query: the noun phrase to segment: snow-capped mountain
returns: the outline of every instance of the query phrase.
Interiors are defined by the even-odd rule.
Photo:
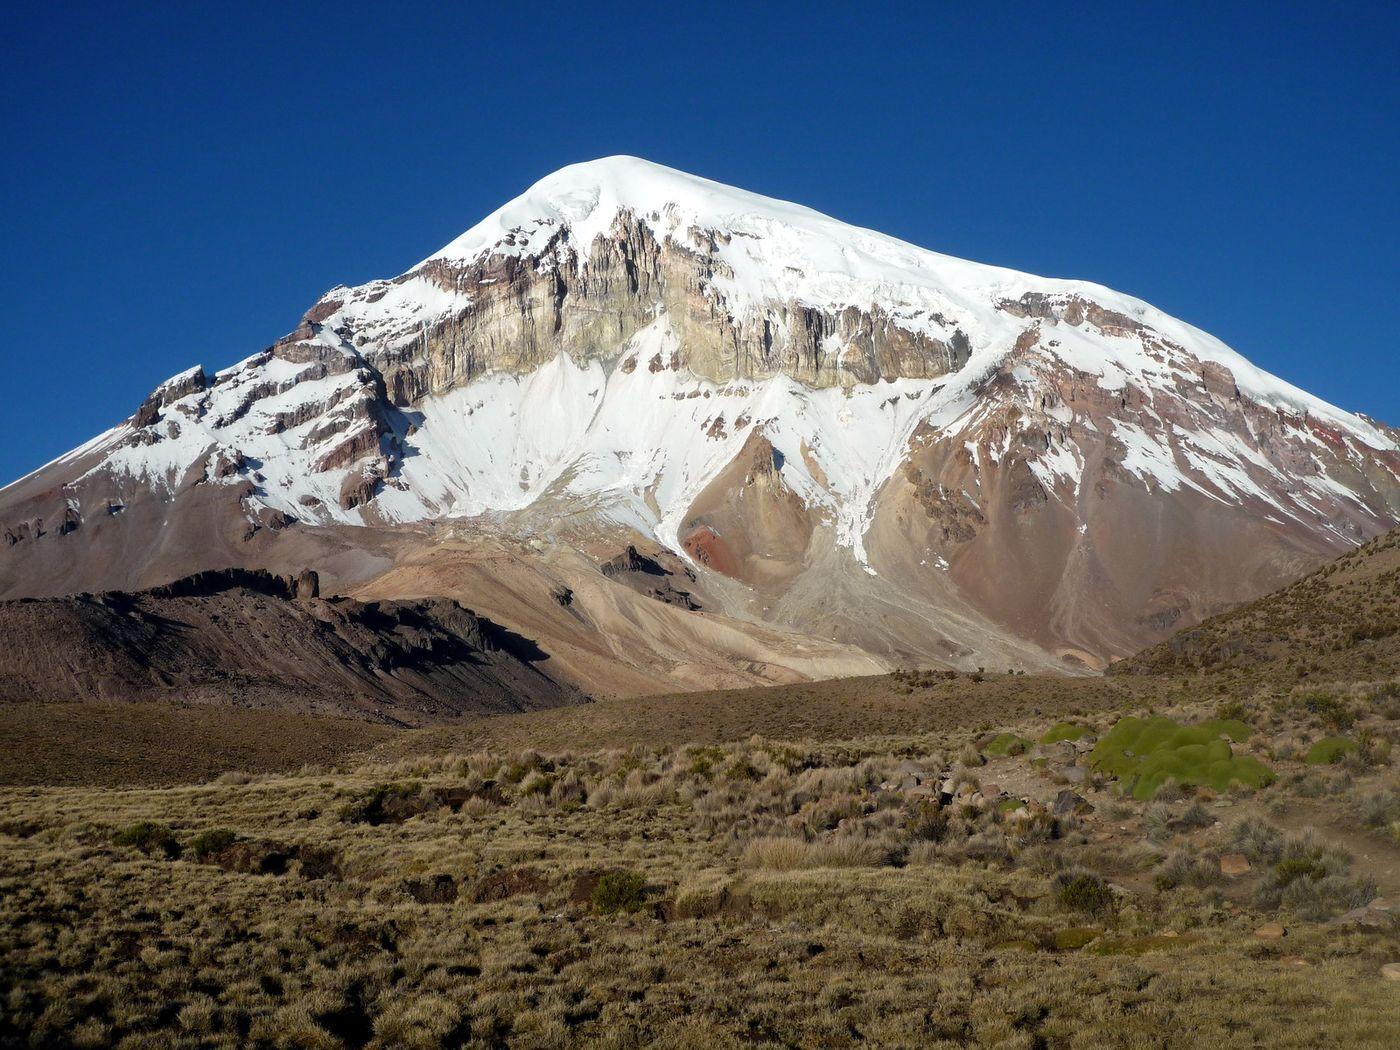
[[[314,553],[324,571],[357,581],[389,567],[404,535],[428,544],[441,522],[488,518],[499,533],[571,550],[632,535],[677,554],[725,617],[862,649],[886,660],[1097,664],[1293,577],[1320,559],[1395,524],[1400,506],[1400,460],[1395,431],[1333,407],[1258,369],[1218,340],[1136,299],[1087,282],[1046,279],[940,255],[804,209],[632,158],[616,157],[560,169],[397,278],[329,290],[286,338],[213,375],[196,367],[160,384],[132,418],[0,494],[0,594],[136,585],[206,564],[267,560],[274,547]]]

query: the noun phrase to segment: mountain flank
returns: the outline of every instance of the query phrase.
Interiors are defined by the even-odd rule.
[[[1121,675],[1245,674],[1290,679],[1380,679],[1400,675],[1400,528],[1372,540],[1276,592],[1218,616],[1114,665],[1109,673]]]
[[[584,702],[581,692],[552,676],[547,655],[535,643],[448,599],[365,601],[344,597],[321,598],[315,572],[280,577],[262,570],[211,570],[143,591],[0,602],[0,634],[8,642],[0,653],[0,702],[39,702],[172,700],[183,703],[292,710],[301,713],[348,716],[400,726]]]
[[[533,588],[485,610],[504,624],[542,621],[586,642],[576,683],[595,695],[709,689],[822,676],[822,667],[1092,672],[1284,584],[1400,523],[1400,443],[1393,428],[1329,404],[1262,370],[1217,339],[1139,299],[1090,282],[1047,278],[949,257],[802,208],[632,157],[610,157],[557,170],[400,275],[324,292],[287,334],[223,369],[194,365],[159,384],[126,421],[0,491],[0,599],[138,589],[211,568],[311,567],[340,592],[385,599],[441,597],[459,589],[458,554],[443,551],[460,531],[486,532],[579,599],[565,608]],[[587,554],[591,570],[632,546],[670,574],[623,566],[607,582],[676,611],[664,618],[616,593],[581,593],[569,555]]]

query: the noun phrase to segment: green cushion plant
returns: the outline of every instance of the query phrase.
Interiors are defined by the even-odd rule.
[[[1358,744],[1349,738],[1334,736],[1320,739],[1311,746],[1306,756],[1306,763],[1310,765],[1329,765],[1337,763],[1347,754],[1358,751]]]
[[[1249,755],[1234,755],[1230,742],[1247,738],[1252,732],[1246,724],[1233,720],[1214,720],[1187,727],[1164,717],[1142,718],[1124,717],[1097,743],[1088,760],[1095,769],[1118,778],[1132,797],[1142,801],[1151,800],[1169,779],[1181,785],[1205,785],[1222,792],[1235,783],[1257,788],[1271,783],[1275,776],[1263,763]]]
[[[1029,746],[1029,742],[1013,733],[1005,732],[999,734],[990,741],[983,750],[986,755],[993,757],[1003,757],[1023,753]]]
[[[1088,727],[1068,722],[1060,722],[1050,728],[1040,739],[1040,744],[1047,745],[1063,741],[1077,741],[1092,731]]]

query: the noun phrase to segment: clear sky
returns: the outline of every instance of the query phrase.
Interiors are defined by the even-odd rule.
[[[1400,424],[1400,376],[1394,315],[1400,235],[1400,3],[1376,4],[951,5],[725,5],[453,4],[239,4],[218,15],[179,7],[17,3],[6,15],[0,77],[0,270],[5,292],[1,336],[0,483],[11,480],[129,415],[157,382],[195,363],[222,368],[274,341],[327,287],[400,273],[546,173],[571,162],[625,152],[817,209],[943,252],[1047,275],[1090,279],[1132,293],[1219,336],[1260,365],[1337,404]]]

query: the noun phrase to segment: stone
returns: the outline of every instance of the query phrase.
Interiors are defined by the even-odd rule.
[[[296,578],[293,585],[294,598],[301,600],[319,598],[320,594],[318,573],[308,569],[302,571]]]
[[[418,903],[431,904],[450,904],[458,898],[459,892],[456,880],[448,874],[437,874],[426,878],[406,880],[402,885],[405,892]]]
[[[1222,874],[1231,877],[1237,877],[1248,873],[1252,867],[1247,857],[1241,854],[1223,854],[1220,859],[1220,867]]]
[[[1063,789],[1057,795],[1050,811],[1057,817],[1066,816],[1081,810],[1082,808],[1092,812],[1092,808],[1082,796],[1068,789]]]
[[[898,765],[896,772],[901,775],[908,775],[921,778],[926,774],[922,767],[913,761],[905,759]]]
[[[1331,925],[1372,929],[1387,929],[1397,924],[1397,918],[1391,912],[1387,903],[1378,898],[1366,905],[1347,912],[1331,920]]]
[[[1085,766],[1071,765],[1055,769],[1055,773],[1069,783],[1078,785],[1087,782],[1089,771]]]
[[[920,785],[917,777],[911,776],[904,776],[901,780],[899,786],[900,790],[907,791]]]
[[[1263,925],[1255,931],[1255,936],[1264,940],[1276,940],[1281,939],[1287,936],[1287,929],[1280,923],[1274,922]]]

